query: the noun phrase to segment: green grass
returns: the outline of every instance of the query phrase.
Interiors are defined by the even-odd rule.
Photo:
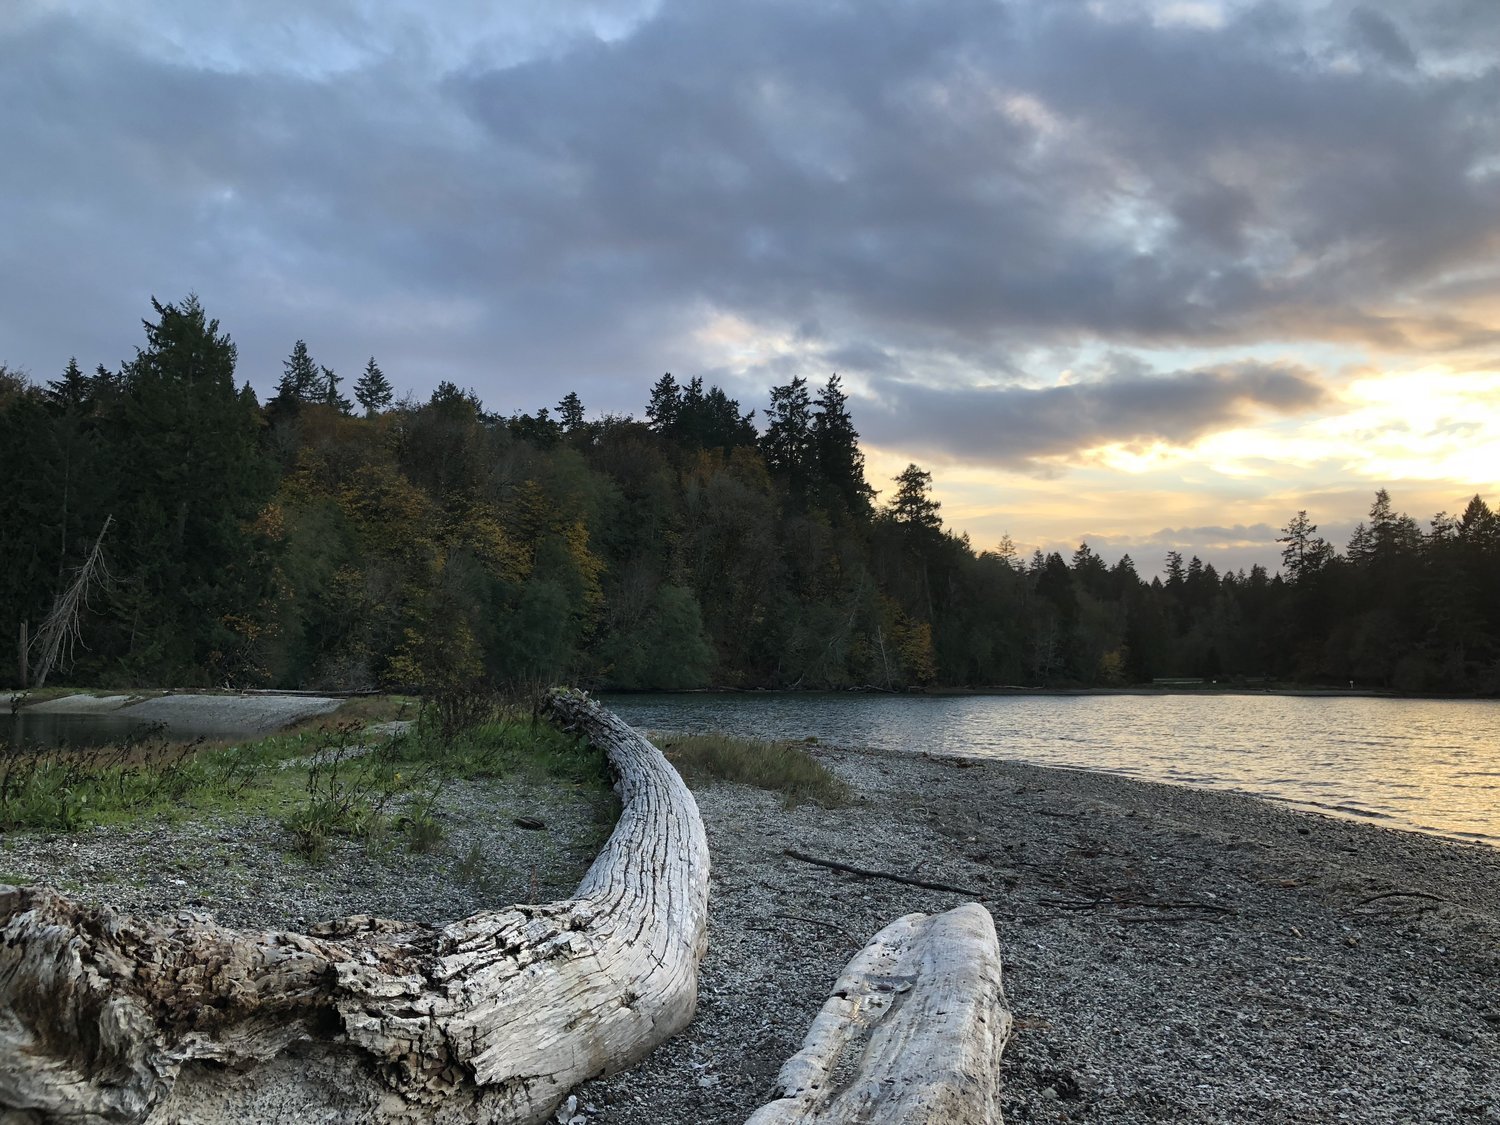
[[[490,712],[487,722],[446,736],[424,715],[409,732],[391,737],[365,734],[363,720],[384,719],[392,707],[359,699],[354,722],[323,723],[239,745],[152,742],[83,749],[22,752],[0,748],[0,831],[72,831],[151,818],[182,820],[214,815],[270,815],[281,821],[295,850],[315,862],[336,836],[378,843],[391,827],[402,829],[412,850],[432,850],[442,841],[442,830],[431,812],[443,786],[453,779],[521,775],[529,780],[571,784],[593,796],[599,816],[616,816],[604,755],[579,739],[535,720]]]
[[[0,830],[39,830],[70,831],[157,815],[171,819],[196,813],[281,803],[289,787],[274,767],[280,761],[304,751],[306,740],[281,737],[239,747],[209,747],[201,743],[131,742],[102,747],[32,751],[7,750],[0,754]]]
[[[852,797],[848,785],[796,744],[762,741],[721,734],[675,734],[658,736],[657,744],[688,781],[724,780],[782,793],[788,808],[808,802],[829,808],[847,804]]]
[[[414,696],[382,694],[370,696],[360,696],[347,699],[335,710],[323,715],[309,717],[293,725],[290,730],[297,733],[332,730],[351,723],[370,725],[398,720],[412,720],[418,718],[422,702]]]

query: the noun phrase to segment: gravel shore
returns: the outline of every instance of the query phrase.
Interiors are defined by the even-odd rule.
[[[776,1070],[799,1044],[843,964],[877,930],[904,912],[942,910],[977,896],[996,917],[1017,1031],[1005,1054],[1003,1078],[1008,1122],[1500,1122],[1500,851],[1305,814],[1246,797],[1003,762],[811,748],[857,792],[850,807],[784,809],[776,795],[720,783],[697,791],[713,855],[709,948],[694,1025],[630,1072],[580,1088],[577,1112],[607,1125],[738,1123],[769,1098]],[[451,786],[441,813],[449,835],[434,855],[343,847],[317,869],[287,857],[280,828],[267,821],[95,831],[75,837],[10,836],[0,847],[0,878],[45,881],[128,910],[158,913],[190,905],[238,926],[291,926],[355,911],[410,918],[457,917],[484,906],[565,896],[590,861],[601,832],[586,794],[510,783]],[[973,897],[837,873],[786,856],[787,848],[840,862],[972,889]],[[543,819],[544,832],[518,830],[517,815]],[[465,861],[487,856],[482,875]]]

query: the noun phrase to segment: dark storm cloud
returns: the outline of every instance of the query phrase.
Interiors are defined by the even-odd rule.
[[[1380,12],[1360,6],[1350,14],[1351,26],[1359,43],[1379,58],[1393,66],[1404,69],[1415,67],[1418,60],[1414,51],[1392,20]]]
[[[1131,370],[1095,381],[1036,389],[1001,387],[936,390],[916,384],[887,381],[878,384],[882,410],[866,413],[866,434],[879,443],[897,443],[959,460],[1015,468],[1035,467],[1036,462],[1111,443],[1144,444],[1159,442],[1181,445],[1260,414],[1293,415],[1324,404],[1326,393],[1309,370],[1282,365],[1242,364],[1218,370],[1177,372],[1153,377]]]
[[[350,371],[372,352],[404,384],[454,378],[502,409],[546,403],[574,386],[597,408],[637,409],[659,371],[734,370],[736,362],[694,331],[714,312],[791,340],[788,353],[753,369],[778,378],[804,360],[886,376],[913,365],[1010,377],[1019,370],[992,357],[1101,341],[1115,347],[1251,344],[1291,338],[1439,349],[1493,345],[1494,332],[1458,310],[1426,305],[1422,294],[1481,264],[1500,233],[1500,203],[1495,4],[1446,0],[1424,8],[1256,6],[1234,10],[1220,28],[1097,16],[1079,3],[894,2],[833,6],[759,0],[671,0],[621,38],[549,40],[546,51],[497,65],[481,51],[439,69],[361,41],[359,63],[324,78],[260,65],[206,69],[143,52],[131,37],[63,16],[23,18],[0,32],[0,253],[0,359],[50,374],[74,351],[87,363],[123,358],[151,292],[170,300],[194,288],[240,343],[244,372],[267,388],[293,339],[305,336],[318,358]],[[1120,380],[1111,392],[973,392],[977,402],[999,402],[1020,446],[1055,452],[1068,429],[1057,402],[1100,411],[1091,431],[1195,435],[1241,405],[1315,390],[1303,374]],[[932,397],[906,389],[918,417],[932,417],[968,392]],[[366,31],[382,18],[374,4],[348,6]]]

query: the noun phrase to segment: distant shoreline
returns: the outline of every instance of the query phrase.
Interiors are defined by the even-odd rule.
[[[889,695],[894,697],[1117,696],[1217,696],[1227,695],[1346,698],[1385,698],[1399,700],[1428,699],[1438,701],[1500,701],[1500,695],[1405,693],[1392,689],[1277,686],[1260,688],[1246,685],[1209,684],[1201,686],[1056,687],[997,686],[977,687],[937,687],[896,691],[871,687],[800,689],[719,686],[687,689],[633,689],[599,688],[596,694],[643,696],[690,694],[711,695]]]
[[[1469,701],[1500,701],[1500,695],[1412,693],[1382,688],[1348,688],[1284,685],[1258,687],[1244,684],[1208,683],[1201,685],[1140,685],[1116,687],[1057,687],[1010,685],[975,687],[949,686],[899,690],[889,690],[871,686],[840,688],[779,688],[718,685],[700,688],[663,689],[589,688],[591,694],[624,696],[705,695],[805,696],[812,695],[889,695],[897,698],[943,697],[1198,696],[1269,696],[1323,698],[1383,698],[1400,700]],[[248,689],[172,688],[103,689],[84,687],[49,688],[17,706],[14,699],[34,694],[24,689],[0,689],[0,709],[32,710],[46,703],[46,710],[59,713],[72,709],[60,701],[85,697],[107,697],[130,702],[114,704],[110,709],[124,709],[152,699],[178,697],[259,698],[275,701],[268,706],[300,700],[344,700],[390,694],[370,691],[325,691],[265,688]],[[87,705],[79,710],[95,714],[99,708]]]

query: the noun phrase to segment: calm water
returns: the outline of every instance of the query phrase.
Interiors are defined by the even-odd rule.
[[[1395,827],[1500,845],[1500,702],[1246,695],[917,697],[850,695],[687,695],[609,696],[606,702],[630,723],[647,728],[726,731],[767,738],[799,739],[810,735],[834,744],[975,755],[1112,772],[1150,780],[1233,790]]]
[[[162,725],[144,722],[119,714],[106,713],[82,715],[23,711],[15,714],[0,712],[0,742],[19,747],[96,746],[165,733]]]

